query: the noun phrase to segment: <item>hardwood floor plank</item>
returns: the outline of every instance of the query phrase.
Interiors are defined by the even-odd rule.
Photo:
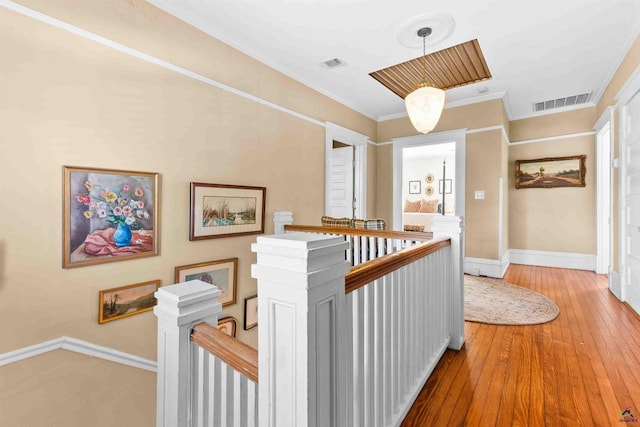
[[[606,277],[591,272],[519,265],[511,265],[503,280],[539,292],[557,303],[561,314],[553,321],[541,325],[519,326],[503,326],[466,322],[465,327],[466,344],[461,352],[447,351],[423,389],[404,421],[402,426],[610,426],[620,425],[620,414],[625,408],[640,411],[640,316],[609,292]]]

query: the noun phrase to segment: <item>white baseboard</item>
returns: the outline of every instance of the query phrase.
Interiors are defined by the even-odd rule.
[[[143,369],[157,373],[157,362],[107,347],[97,345],[78,339],[63,336],[59,338],[5,353],[0,354],[0,366],[2,366],[42,354],[51,351],[62,349],[118,363],[137,368]]]
[[[620,301],[624,301],[622,294],[622,280],[620,272],[611,269],[609,276],[609,286],[610,290]]]
[[[560,252],[554,252],[514,249],[510,249],[510,263],[519,264],[561,268],[575,269],[591,271],[595,271],[596,263],[596,256],[593,254],[587,254]]]
[[[510,263],[510,255],[508,251],[503,257],[502,260],[482,259],[481,258],[465,257],[464,262],[464,271],[466,274],[479,275],[497,278],[502,278],[504,275]]]

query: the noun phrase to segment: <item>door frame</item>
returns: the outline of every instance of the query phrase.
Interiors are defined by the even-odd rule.
[[[594,126],[596,142],[596,258],[596,274],[609,274],[609,287],[618,298],[620,293],[612,289],[611,272],[613,265],[613,193],[612,164],[615,135],[614,122],[614,115],[615,107],[609,107],[601,116]],[[605,140],[599,135],[608,128],[610,137]]]
[[[331,151],[333,148],[333,142],[336,141],[348,145],[355,146],[354,163],[354,193],[356,198],[355,205],[355,212],[356,218],[366,219],[367,169],[367,156],[369,137],[336,124],[329,122],[325,122],[325,215],[328,215],[328,210],[330,198],[331,160]]]
[[[626,205],[625,201],[627,173],[626,162],[627,137],[630,127],[627,114],[628,109],[627,105],[640,91],[640,67],[639,65],[627,80],[615,97],[619,113],[619,159],[613,160],[618,164],[619,170],[618,194],[619,196],[618,208],[619,212],[618,219],[618,235],[619,251],[618,256],[619,260],[620,292],[619,298],[623,301],[627,301],[626,290],[628,279],[628,272],[625,266],[626,258],[625,254],[627,249],[626,240]]]
[[[402,194],[403,158],[403,148],[431,145],[436,145],[441,143],[454,142],[456,147],[455,174],[455,202],[454,215],[464,218],[465,213],[466,159],[466,129],[432,133],[392,139],[393,149],[393,229],[402,231],[402,209],[403,205]]]

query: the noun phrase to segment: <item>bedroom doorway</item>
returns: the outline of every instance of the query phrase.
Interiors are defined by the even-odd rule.
[[[406,147],[402,150],[402,195],[403,204],[402,225],[404,231],[431,231],[431,218],[435,215],[452,214],[455,206],[455,189],[452,184],[455,176],[455,142],[444,142],[420,146]]]
[[[462,130],[393,139],[393,230],[421,231],[430,232],[431,218],[435,215],[449,215],[464,216],[465,172],[466,132]]]

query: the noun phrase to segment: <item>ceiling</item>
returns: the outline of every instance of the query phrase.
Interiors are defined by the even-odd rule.
[[[406,37],[407,22],[418,22],[435,14],[445,14],[454,19],[451,35],[438,42],[436,32],[427,39],[426,54],[474,39],[478,40],[491,73],[492,79],[446,91],[447,107],[502,97],[510,120],[535,116],[534,103],[591,92],[588,103],[596,104],[640,29],[640,0],[539,0],[535,1],[493,0],[419,0],[190,0],[148,0],[148,1],[220,40],[295,79],[375,120],[384,120],[405,115],[403,100],[371,77],[369,73],[415,58],[422,55],[422,39],[416,35],[416,47],[407,47],[399,41],[399,35]],[[339,58],[345,65],[329,69],[321,67],[320,62]]]

